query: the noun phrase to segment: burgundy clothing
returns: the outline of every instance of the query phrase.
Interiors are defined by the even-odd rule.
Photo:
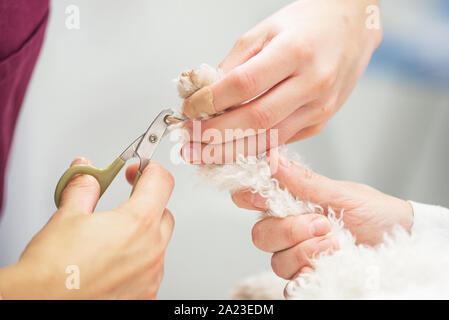
[[[19,112],[27,87],[41,47],[48,18],[49,8],[49,0],[0,0],[0,213],[3,201],[5,171],[14,131],[15,126]]]

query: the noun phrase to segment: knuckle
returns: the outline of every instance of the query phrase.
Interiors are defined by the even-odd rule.
[[[312,171],[312,170],[304,168],[304,169],[298,172],[298,179],[302,180],[301,181],[301,184],[305,186],[305,187],[298,190],[298,194],[297,195],[303,200],[309,200],[312,198],[314,191],[315,193],[315,188],[312,186],[318,185],[319,180],[320,176]]]
[[[141,209],[137,207],[133,206],[129,210],[134,222],[135,226],[135,230],[141,230],[139,229],[143,228],[147,229],[153,225],[153,219],[149,216],[142,214]]]
[[[234,205],[235,203],[238,207],[240,202],[239,199],[240,201],[240,196],[239,192],[235,192],[230,194],[231,195],[231,199],[234,203]]]
[[[254,46],[254,45],[260,37],[260,36],[254,29],[248,31],[243,34],[237,39],[235,43],[234,48],[241,50],[246,50]]]
[[[247,47],[248,40],[248,36],[247,34],[243,34],[236,40],[235,45],[234,47],[238,49],[242,49]]]
[[[305,168],[301,168],[301,170],[298,170],[298,178],[301,182],[302,183],[308,185],[313,182],[316,176],[315,172],[312,171],[312,170]],[[305,188],[300,188],[302,189],[307,189]],[[303,191],[305,190],[301,190]]]
[[[301,170],[301,179],[304,181],[309,182],[313,182],[317,176],[314,171],[310,170],[311,169],[303,168],[305,169]]]
[[[280,253],[274,253],[271,258],[271,267],[274,273],[278,276],[284,279],[289,280],[289,276],[283,266],[282,260],[280,256]]]
[[[238,191],[231,194],[231,198],[235,205],[237,205],[237,207],[242,207],[242,202],[244,195],[244,193],[240,191]]]
[[[305,61],[309,61],[313,60],[314,56],[314,51],[312,47],[309,42],[302,40],[304,41],[292,41],[289,43],[289,47],[294,59],[297,60]]]
[[[129,200],[119,208],[119,211],[124,212],[123,216],[130,218],[130,229],[139,232],[150,229],[154,225],[157,220],[155,218],[156,215],[149,215],[145,213],[141,206],[133,201]]]
[[[297,240],[297,234],[296,230],[297,230],[295,221],[297,221],[294,219],[290,219],[287,226],[287,240],[289,244],[296,244]]]
[[[320,109],[320,113],[323,120],[328,119],[333,115],[336,109],[336,103],[333,101],[329,101],[321,106]]]
[[[145,219],[140,213],[139,209],[133,206],[129,206],[122,212],[125,213],[121,216],[125,219],[123,222],[130,234],[137,235],[139,236],[146,232],[152,223],[152,219]]]
[[[312,136],[318,135],[324,128],[326,126],[321,124],[320,125],[316,125],[310,128],[310,132]]]
[[[245,99],[249,99],[255,96],[256,94],[256,90],[257,86],[255,77],[249,72],[246,70],[238,66],[234,73],[234,78],[235,84],[239,92],[240,90],[245,97]]]
[[[317,83],[318,89],[323,90],[327,90],[335,86],[337,75],[337,74],[333,69],[329,70],[325,69],[324,71],[319,71],[318,74],[318,79]]]
[[[320,133],[325,127],[326,127],[327,123],[325,120],[324,122],[315,126],[315,130],[314,128],[316,134]]]
[[[308,263],[309,258],[309,254],[312,255],[310,254],[312,253],[308,253],[307,248],[304,248],[304,246],[300,244],[295,248],[294,255],[296,262],[297,266],[299,267]]]
[[[252,109],[252,119],[254,127],[254,129],[267,129],[271,128],[273,119],[274,119],[273,114],[273,113],[269,107],[256,107]]]
[[[139,205],[138,205],[130,199],[129,199],[116,209],[121,215],[125,220],[123,222],[131,232],[138,233],[142,232],[142,231],[146,230],[153,224],[154,220],[151,215],[146,215],[142,213],[142,210]]]

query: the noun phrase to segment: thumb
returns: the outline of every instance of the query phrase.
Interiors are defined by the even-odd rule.
[[[279,155],[279,159],[275,170],[271,169],[275,173],[271,176],[277,180],[282,188],[286,188],[293,195],[304,201],[308,201],[320,205],[323,209],[327,210],[328,207],[339,208],[340,206],[337,202],[342,198],[341,186],[339,182],[318,174],[308,169],[299,166],[289,160],[283,155]]]
[[[169,200],[174,184],[174,180],[170,173],[159,164],[154,162],[150,162],[143,172],[131,196],[121,207],[126,212],[131,212],[147,219],[156,216],[161,217]],[[133,169],[127,169],[127,176],[133,173]]]
[[[100,193],[100,188],[99,184],[95,178],[89,175],[77,175],[73,177],[64,190],[61,196],[60,208],[69,209],[70,212],[83,213],[92,213],[94,210],[98,201]],[[78,164],[92,165],[91,161],[85,158],[76,158],[71,164],[71,166]]]

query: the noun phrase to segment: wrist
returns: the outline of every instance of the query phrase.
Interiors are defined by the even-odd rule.
[[[18,282],[20,277],[18,274],[19,270],[18,269],[18,264],[7,266],[0,269],[0,294],[2,299],[14,299],[18,298],[15,292],[16,288],[22,286]]]
[[[43,284],[43,279],[37,276],[37,273],[33,272],[33,270],[18,262],[18,263],[0,269],[0,294],[2,299],[40,299],[45,290]]]
[[[372,51],[375,51],[380,44],[382,40],[382,24],[379,0],[365,0],[360,2],[362,5],[359,10],[360,14],[362,15],[363,19],[362,23],[367,36],[370,41],[372,45]]]
[[[359,34],[363,39],[362,41],[368,44],[366,48],[372,52],[374,52],[380,44],[382,40],[382,25],[379,0],[336,0],[338,6],[339,6],[346,17],[347,21],[351,21],[354,27],[361,31]]]

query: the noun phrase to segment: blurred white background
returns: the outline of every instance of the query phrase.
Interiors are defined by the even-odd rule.
[[[0,227],[0,267],[15,262],[29,240],[46,222],[55,210],[53,199],[54,188],[61,174],[75,156],[87,156],[98,166],[106,166],[138,135],[143,131],[162,108],[181,106],[172,80],[182,71],[205,62],[216,65],[223,59],[237,38],[261,20],[290,2],[285,0],[174,1],[128,0],[58,0],[52,2],[52,11],[46,39],[18,124],[8,171],[6,205]],[[319,136],[293,145],[289,148],[299,153],[314,170],[333,178],[362,182],[399,197],[424,202],[449,206],[449,125],[449,8],[447,0],[397,0],[383,2],[384,42],[349,100]],[[237,209],[225,193],[197,185],[193,167],[185,165],[173,165],[168,158],[173,143],[167,139],[158,150],[155,158],[172,172],[176,181],[175,191],[169,205],[176,218],[175,232],[167,253],[165,278],[158,297],[169,299],[204,299],[227,298],[232,288],[243,278],[270,267],[270,256],[252,247],[250,231],[256,219],[255,214]],[[98,210],[112,208],[128,197],[130,190],[122,173],[101,199]],[[68,30],[65,26],[65,7],[71,4],[79,5],[81,15],[81,30]]]

